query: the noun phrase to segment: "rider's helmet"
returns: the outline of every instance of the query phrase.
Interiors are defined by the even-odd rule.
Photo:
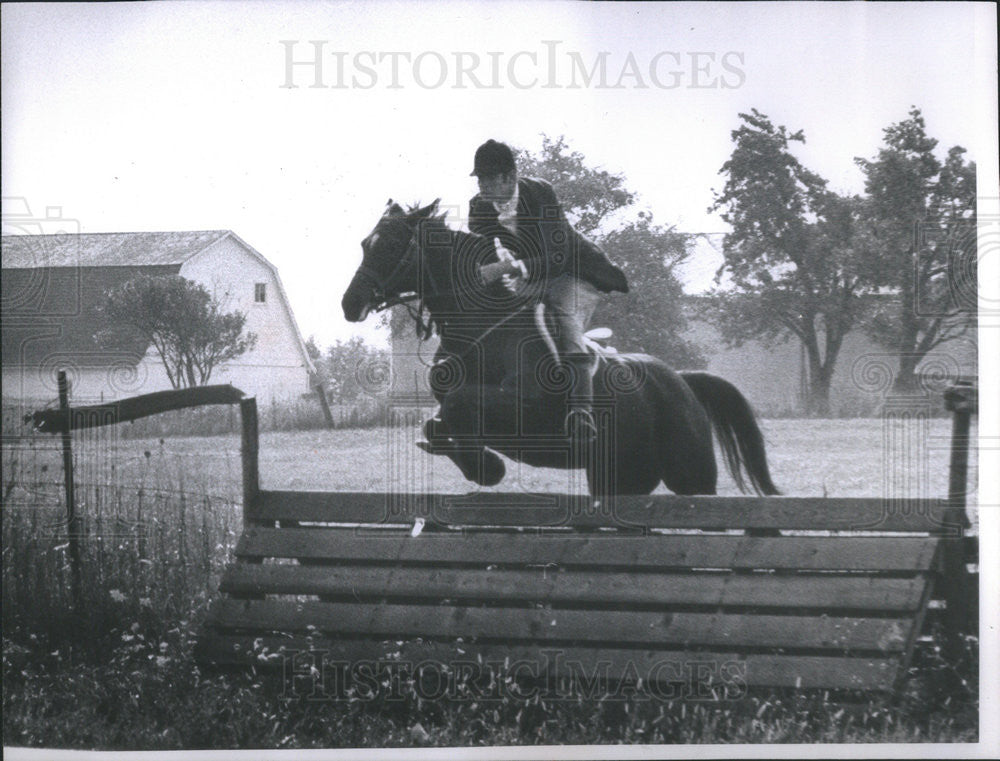
[[[509,146],[501,142],[491,139],[479,146],[476,151],[474,159],[474,168],[469,176],[494,176],[516,171],[516,164],[513,152]]]

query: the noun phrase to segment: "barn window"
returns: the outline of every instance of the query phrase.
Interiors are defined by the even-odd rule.
[[[266,283],[255,283],[255,294],[254,299],[256,303],[266,303]]]

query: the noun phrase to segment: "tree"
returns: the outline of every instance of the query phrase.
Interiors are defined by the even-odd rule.
[[[541,150],[536,153],[521,151],[518,156],[518,175],[545,179],[552,184],[567,216],[577,231],[591,238],[607,252],[626,274],[630,285],[630,294],[612,293],[603,298],[594,315],[593,324],[609,326],[614,332],[616,346],[622,350],[646,352],[661,357],[677,367],[702,367],[706,363],[698,347],[682,338],[687,322],[682,310],[682,289],[672,269],[688,256],[687,237],[671,228],[654,224],[650,212],[639,212],[637,220],[625,221],[613,219],[636,203],[636,194],[626,188],[624,176],[590,166],[582,153],[571,151],[563,136],[555,140],[543,135]]]
[[[899,353],[899,368],[893,387],[898,391],[911,391],[916,385],[916,365],[937,346],[966,332],[976,324],[976,163],[964,161],[965,148],[951,147],[943,163],[934,154],[938,141],[928,136],[920,109],[913,107],[908,118],[884,129],[884,145],[873,160],[854,159],[865,175],[873,232],[878,242],[878,282],[899,297],[878,309],[864,325],[872,337]]]
[[[549,182],[555,189],[560,202],[577,231],[589,237],[599,236],[602,227],[610,215],[634,204],[636,195],[625,188],[625,177],[620,174],[614,174],[588,166],[585,158],[581,153],[569,150],[563,135],[555,141],[543,134],[541,151],[535,153],[520,151],[517,158],[519,176],[540,178]]]
[[[715,288],[704,312],[730,346],[757,339],[767,346],[796,336],[806,349],[809,373],[808,412],[828,415],[830,383],[844,337],[860,318],[863,307],[862,295],[871,290],[871,240],[862,223],[864,208],[859,198],[839,196],[827,190],[826,181],[804,167],[790,151],[790,144],[806,142],[801,130],[792,134],[783,126],[777,126],[755,108],[750,114],[739,114],[743,124],[731,133],[736,147],[719,172],[727,177],[722,193],[717,193],[710,211],[723,210],[722,217],[733,229],[724,239],[724,263],[716,278],[729,274],[734,291]]]
[[[603,299],[594,313],[593,324],[611,326],[615,333],[615,343],[629,350],[647,353],[663,359],[676,368],[697,368],[705,366],[705,358],[697,346],[683,338],[681,333],[688,323],[681,310],[683,294],[681,285],[672,269],[687,258],[689,237],[670,228],[654,224],[652,214],[640,211],[638,220],[601,237],[601,246],[612,252],[631,284],[629,294],[615,294]]]
[[[315,361],[321,359],[322,353],[317,343],[314,335],[310,335],[305,343],[305,348],[310,359],[315,362]]]
[[[106,345],[114,344],[123,332],[129,332],[152,344],[156,348],[173,388],[192,387],[207,384],[216,366],[244,354],[256,344],[256,334],[243,335],[247,315],[236,311],[224,313],[220,305],[203,286],[178,275],[160,276],[142,275],[108,292],[103,308],[104,318],[112,326],[98,333],[97,340]]]
[[[361,336],[354,336],[346,341],[338,340],[327,348],[325,353],[315,359],[317,373],[331,400],[338,403],[348,403],[356,401],[363,393],[371,394],[388,391],[389,350],[369,346]]]

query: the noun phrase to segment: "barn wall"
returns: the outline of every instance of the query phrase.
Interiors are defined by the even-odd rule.
[[[184,264],[181,269],[181,275],[204,285],[222,304],[226,311],[239,310],[247,315],[246,330],[257,334],[257,342],[253,349],[213,372],[211,383],[230,383],[264,400],[294,398],[310,390],[308,370],[290,308],[282,296],[277,277],[269,266],[231,237],[227,237]],[[266,303],[255,303],[255,283],[264,283],[266,288]]]

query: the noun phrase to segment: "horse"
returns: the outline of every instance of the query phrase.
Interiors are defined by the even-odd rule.
[[[560,363],[539,301],[529,295],[519,298],[503,288],[494,291],[472,288],[479,265],[497,259],[491,241],[474,234],[451,229],[437,210],[439,201],[406,210],[390,200],[381,218],[361,243],[363,258],[342,298],[343,314],[349,322],[362,322],[371,312],[419,298],[419,308],[409,307],[425,339],[435,328],[440,338],[439,360],[430,370],[431,388],[440,406],[437,416],[423,425],[427,441],[417,443],[425,451],[450,457],[467,479],[487,487],[498,484],[506,473],[500,453],[533,466],[586,469],[590,495],[649,494],[661,483],[677,495],[716,494],[718,474],[713,443],[714,430],[727,467],[742,492],[779,494],[770,476],[762,434],[750,404],[732,383],[706,372],[676,372],[652,355],[617,353],[593,346],[594,414],[598,422],[598,439],[590,445],[574,442],[563,431],[572,366]]]

